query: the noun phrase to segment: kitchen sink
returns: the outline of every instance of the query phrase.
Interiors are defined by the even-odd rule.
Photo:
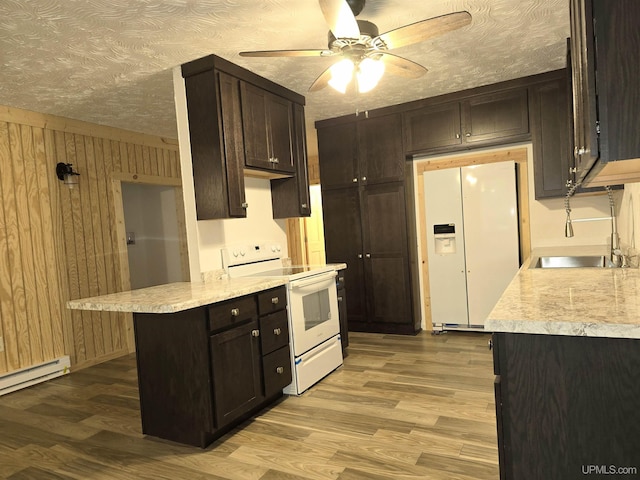
[[[537,261],[534,261],[529,268],[583,268],[587,267],[598,268],[610,268],[615,266],[606,255],[600,255],[598,256],[542,256],[537,258]]]

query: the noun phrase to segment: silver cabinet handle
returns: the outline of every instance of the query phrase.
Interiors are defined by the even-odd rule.
[[[273,163],[275,164],[279,164],[279,159],[276,157],[273,158]]]
[[[461,135],[458,133],[456,133],[456,139],[460,139]]]
[[[272,297],[271,299],[271,303],[275,305],[277,305],[279,302],[279,297]]]
[[[368,252],[365,256],[367,257],[365,258],[371,258],[371,254],[369,253]]]
[[[357,178],[353,178],[352,181],[353,183],[357,183],[358,181],[358,179]]]
[[[254,337],[259,337],[260,335],[260,331],[256,329],[254,329],[253,331],[252,329],[251,335]]]
[[[279,328],[275,328],[273,331],[274,335],[279,336],[281,333],[281,329]]]
[[[471,133],[466,133],[465,136],[467,137],[471,137]]]
[[[248,204],[247,202],[243,202],[241,205],[241,206],[243,209],[247,209],[248,208]]]
[[[231,315],[235,317],[239,316],[240,310],[239,312],[239,308],[235,308],[231,309]]]
[[[344,282],[345,278],[346,277],[338,277],[338,281],[340,282]]]
[[[337,299],[338,302],[342,302],[343,301],[343,297],[342,296],[338,296]]]
[[[284,372],[284,367],[280,366],[276,368],[276,373],[279,374],[283,374]]]
[[[365,177],[364,175],[362,178],[362,181],[366,181],[367,179],[366,175]]]
[[[363,258],[363,255],[362,254],[358,254],[358,258],[361,259]]]
[[[308,209],[308,205],[307,203],[303,203],[302,205],[301,203],[301,207],[306,209],[307,207]]]

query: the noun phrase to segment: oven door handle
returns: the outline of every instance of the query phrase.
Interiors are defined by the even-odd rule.
[[[290,283],[290,287],[293,289],[300,288],[312,285],[330,280],[337,276],[337,272],[333,271],[334,272],[330,272],[316,276],[311,279],[307,280],[297,280]]]

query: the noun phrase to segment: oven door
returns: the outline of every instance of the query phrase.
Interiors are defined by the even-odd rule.
[[[335,280],[336,272],[335,271],[289,282],[289,314],[294,354],[297,357],[339,333],[339,321],[337,295]]]

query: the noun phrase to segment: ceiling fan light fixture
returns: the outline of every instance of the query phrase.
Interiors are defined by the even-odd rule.
[[[330,67],[331,77],[328,83],[334,89],[341,93],[345,93],[348,85],[352,80],[354,68],[355,67],[353,61],[349,59],[343,59]]]
[[[365,93],[371,91],[378,84],[384,73],[385,69],[385,65],[383,61],[374,59],[367,57],[360,62],[356,74],[359,93]]]

